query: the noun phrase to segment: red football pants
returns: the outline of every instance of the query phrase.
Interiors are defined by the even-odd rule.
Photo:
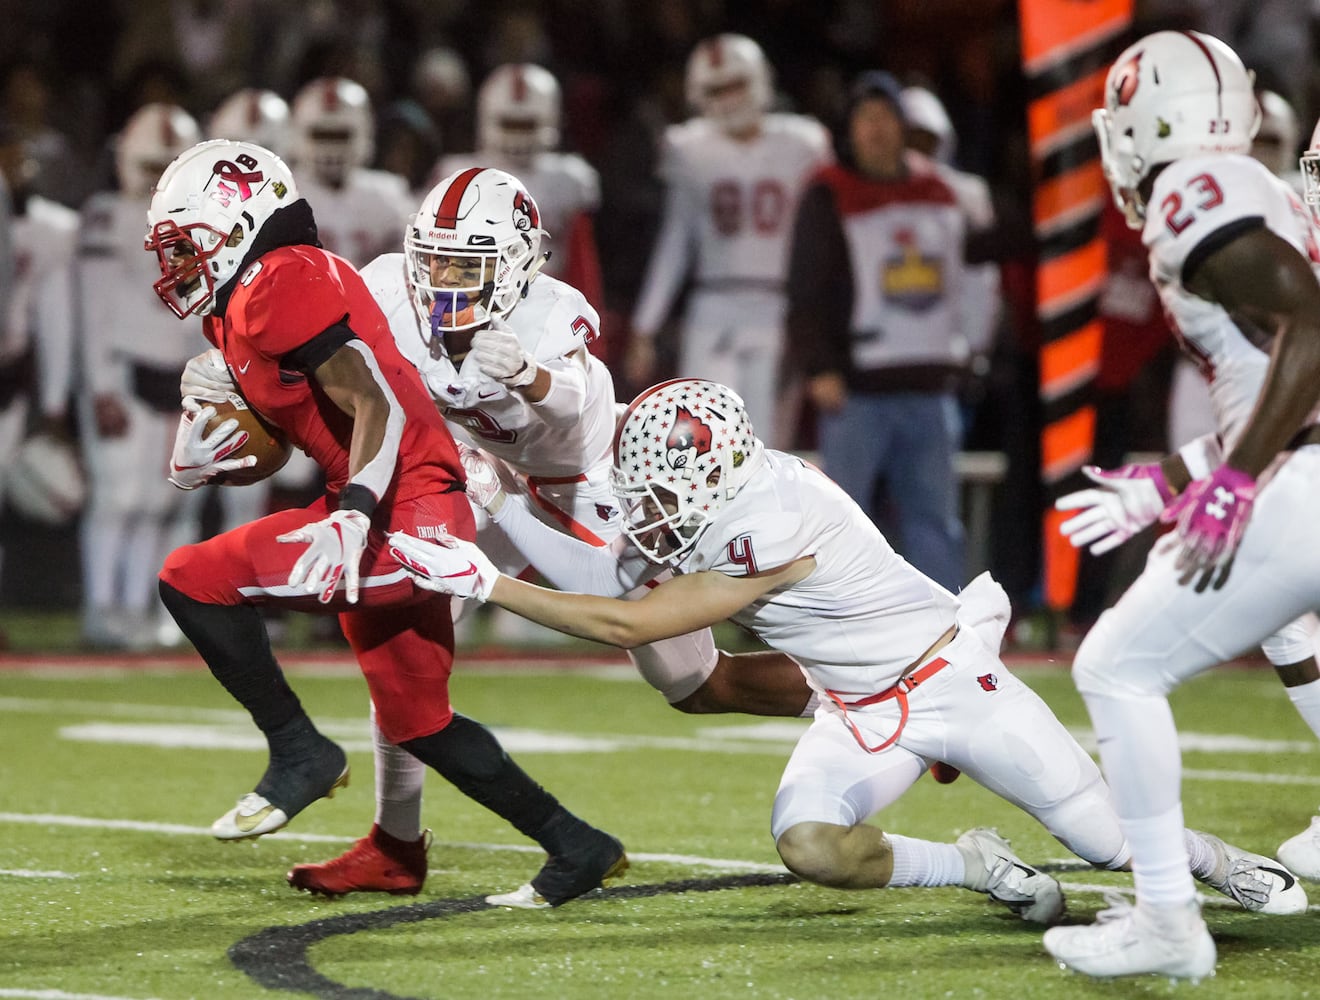
[[[394,744],[442,730],[453,716],[447,685],[453,664],[454,640],[449,597],[418,588],[407,573],[387,554],[386,532],[400,530],[425,538],[444,530],[457,537],[472,541],[475,531],[472,512],[464,492],[429,495],[395,505],[388,511],[388,531],[372,529],[361,564],[359,603],[347,604],[342,585],[328,604],[288,587],[289,572],[305,548],[305,543],[279,543],[277,536],[326,517],[333,509],[325,496],[306,508],[281,511],[199,543],[181,547],[167,557],[160,578],[200,603],[270,605],[311,612],[339,612],[340,624],[365,677],[382,732]],[[377,511],[377,525],[385,512]]]

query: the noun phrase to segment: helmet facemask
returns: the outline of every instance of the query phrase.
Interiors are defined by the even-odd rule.
[[[240,227],[225,235],[202,221],[181,228],[172,220],[167,219],[154,225],[146,238],[145,249],[154,251],[163,277],[152,285],[159,297],[181,319],[193,314],[206,315],[212,311],[220,264],[216,257],[222,250],[237,248],[245,239]]]

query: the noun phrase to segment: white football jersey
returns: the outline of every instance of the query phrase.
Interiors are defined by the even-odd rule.
[[[181,372],[187,360],[207,348],[198,321],[180,321],[155,293],[152,285],[162,277],[156,256],[144,250],[148,199],[127,197],[110,191],[93,195],[82,209],[82,229],[78,270],[84,375],[95,393],[120,393],[126,391],[122,362],[139,362],[157,368],[176,368]]]
[[[497,152],[479,152],[448,155],[439,160],[433,172],[432,186],[457,171],[475,166],[498,168],[518,178],[536,203],[541,219],[541,225],[550,238],[542,241],[542,249],[552,251],[543,272],[555,276],[562,275],[568,260],[566,251],[555,252],[556,240],[568,240],[574,219],[583,213],[594,214],[600,206],[600,182],[598,172],[577,154],[560,152],[541,152],[533,155],[530,164],[513,161]]]
[[[1214,414],[1226,452],[1232,448],[1251,413],[1262,388],[1269,361],[1269,344],[1256,345],[1221,306],[1196,296],[1183,287],[1183,273],[1236,232],[1261,224],[1295,247],[1320,272],[1320,234],[1311,215],[1292,189],[1256,160],[1246,155],[1215,155],[1183,159],[1169,165],[1155,178],[1142,238],[1149,251],[1151,276],[1176,336],[1208,380]]]
[[[900,557],[858,505],[820,471],[788,454],[767,449],[764,465],[714,520],[678,570],[683,573],[711,570],[737,577],[781,566],[801,557],[815,556],[816,568],[803,582],[769,593],[732,617],[766,643],[799,661],[816,690],[868,694],[888,688],[955,620],[960,600]]]
[[[664,320],[690,270],[699,289],[748,288],[782,291],[792,229],[801,193],[814,172],[832,159],[830,134],[817,120],[796,114],[774,113],[764,116],[759,134],[748,141],[736,141],[707,118],[698,117],[666,129],[659,172],[667,187],[665,212],[633,319],[635,329],[652,333]]]
[[[378,255],[402,245],[406,224],[417,208],[404,178],[385,171],[360,168],[349,171],[344,187],[337,189],[321,184],[312,176],[297,176],[299,194],[312,207],[321,243],[326,249],[349,260],[356,267],[361,267]]]
[[[385,254],[370,263],[361,273],[385,313],[400,351],[419,369],[433,397],[459,438],[498,457],[525,475],[547,477],[575,476],[609,461],[615,418],[615,397],[612,378],[606,366],[583,348],[595,338],[599,320],[597,312],[575,288],[546,275],[538,274],[528,286],[527,295],[505,319],[526,351],[551,372],[583,383],[585,391],[576,419],[569,427],[548,422],[544,404],[532,404],[517,392],[480,373],[473,355],[469,354],[458,371],[442,351],[431,352],[431,331],[420,323],[409,294],[404,254]]]

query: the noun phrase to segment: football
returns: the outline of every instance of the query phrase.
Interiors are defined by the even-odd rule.
[[[246,430],[249,436],[244,446],[227,457],[239,457],[256,456],[257,462],[251,467],[220,474],[210,481],[215,484],[231,486],[246,485],[266,479],[284,466],[291,456],[291,447],[286,437],[276,428],[267,423],[239,394],[230,392],[226,402],[211,402],[206,404],[215,408],[216,414],[207,424],[208,434],[228,418],[236,419],[241,430]]]

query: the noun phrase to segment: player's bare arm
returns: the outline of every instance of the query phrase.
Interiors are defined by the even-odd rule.
[[[1320,288],[1310,263],[1291,244],[1264,227],[1258,227],[1224,245],[1205,259],[1189,281],[1188,289],[1201,297],[1221,304],[1228,312],[1273,335],[1270,366],[1263,391],[1239,441],[1226,458],[1226,464],[1257,477],[1304,422],[1320,396]]]
[[[802,581],[815,569],[815,558],[809,555],[772,570],[741,577],[710,571],[675,576],[654,588],[647,596],[635,601],[561,592],[543,588],[501,575],[491,591],[490,600],[522,616],[562,632],[624,648],[631,648],[708,627],[724,620],[770,592]]]
[[[339,348],[330,358],[315,369],[314,376],[333,402],[355,421],[349,459],[349,478],[357,475],[379,453],[386,438],[391,405],[359,350],[349,344]]]

